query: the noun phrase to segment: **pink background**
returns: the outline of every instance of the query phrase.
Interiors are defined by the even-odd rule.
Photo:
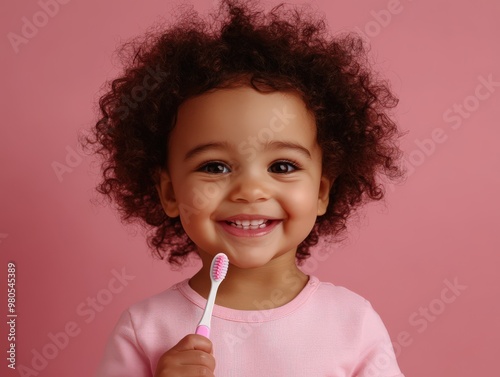
[[[314,258],[304,269],[323,280],[343,285],[369,299],[383,319],[396,345],[399,364],[406,376],[476,376],[497,374],[499,323],[500,314],[498,266],[499,184],[499,151],[500,83],[486,88],[481,80],[500,82],[500,55],[498,50],[500,3],[492,1],[314,1],[308,2],[327,15],[332,31],[361,30],[370,41],[376,66],[390,81],[401,102],[396,115],[402,127],[410,131],[403,144],[411,174],[405,184],[388,190],[387,205],[369,205],[352,224],[350,240],[320,263]],[[0,138],[1,174],[0,264],[1,350],[0,375],[9,376],[18,374],[6,367],[7,260],[17,262],[17,365],[31,366],[34,353],[44,350],[54,357],[39,371],[39,376],[92,376],[114,322],[126,307],[191,275],[196,267],[173,273],[165,263],[151,259],[141,232],[121,224],[112,209],[90,204],[98,170],[77,146],[76,134],[95,122],[94,106],[103,82],[114,77],[120,67],[112,55],[119,42],[136,35],[171,10],[173,1],[68,1],[44,21],[38,1],[3,1],[0,19],[2,59],[2,134]],[[42,25],[15,51],[8,38],[9,32],[20,34],[25,18]],[[112,273],[123,271],[132,278],[123,285],[115,281]],[[193,1],[195,8],[204,13],[215,1]],[[58,178],[52,166],[66,164],[68,171]],[[446,290],[446,281],[460,285],[456,292]],[[91,307],[87,299],[97,297],[103,305]],[[66,343],[60,333],[66,329],[74,335]],[[466,110],[453,114],[455,103]],[[59,333],[59,349],[53,338]],[[420,312],[427,307],[427,318]]]

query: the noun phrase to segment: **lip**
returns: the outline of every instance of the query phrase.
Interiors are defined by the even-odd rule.
[[[234,236],[239,237],[259,237],[264,236],[270,233],[274,230],[276,226],[282,222],[282,220],[263,215],[252,215],[240,214],[223,219],[218,221],[218,223],[224,231]],[[227,223],[228,221],[243,220],[257,220],[262,218],[268,222],[264,228],[250,229],[246,229],[235,227]]]

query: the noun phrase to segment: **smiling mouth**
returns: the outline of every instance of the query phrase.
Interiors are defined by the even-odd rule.
[[[227,221],[227,220],[224,222],[231,226],[239,229],[248,230],[254,230],[261,229],[266,227],[270,221],[271,220],[261,219],[258,219],[254,220],[241,220]]]

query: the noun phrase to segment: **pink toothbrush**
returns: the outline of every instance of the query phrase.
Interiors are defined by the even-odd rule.
[[[228,269],[229,261],[227,256],[223,253],[218,253],[213,259],[211,265],[210,273],[211,283],[211,288],[203,315],[196,329],[196,334],[199,334],[209,338],[210,332],[210,326],[212,313],[216,295],[219,286],[222,281],[225,277]]]

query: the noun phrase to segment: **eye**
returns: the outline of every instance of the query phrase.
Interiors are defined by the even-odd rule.
[[[272,172],[273,173],[284,174],[291,173],[295,171],[300,169],[297,163],[287,160],[280,160],[282,161],[277,161],[272,164],[269,168],[268,171]]]
[[[197,169],[197,171],[204,172],[210,174],[226,174],[230,172],[230,170],[227,166],[227,165],[221,162],[207,162],[209,163],[205,163]]]

